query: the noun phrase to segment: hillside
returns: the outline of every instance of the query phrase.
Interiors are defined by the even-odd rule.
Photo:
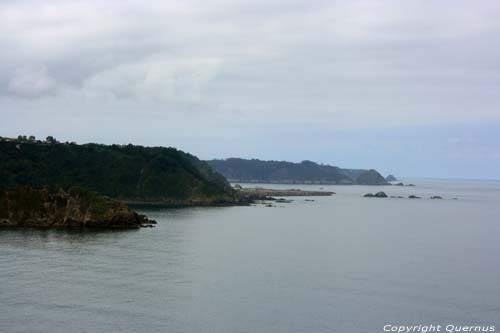
[[[214,160],[206,161],[209,165],[222,174],[230,181],[237,182],[264,183],[305,184],[346,184],[380,185],[387,183],[384,178],[375,170],[351,169],[342,169],[335,166],[326,165],[322,165],[309,161],[304,161],[300,163],[296,163],[281,161],[264,161],[256,159],[251,160],[236,158],[231,158],[223,160]]]
[[[209,165],[193,156],[173,148],[135,146],[131,145],[113,145],[87,144],[81,145],[65,143],[49,142],[1,141],[0,146],[0,187],[9,188],[19,185],[27,185],[36,188],[47,188],[52,191],[65,190],[78,186],[115,198],[126,201],[147,202],[158,202],[170,204],[197,204],[230,203],[235,201],[233,190],[223,176],[211,169]]]

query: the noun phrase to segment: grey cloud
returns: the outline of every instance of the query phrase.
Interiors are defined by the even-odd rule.
[[[500,30],[500,3],[492,0],[477,2],[465,1],[373,0],[331,1],[232,0],[142,1],[53,0],[0,1],[0,111],[11,124],[3,123],[0,130],[31,128],[53,131],[64,127],[63,133],[78,133],[83,138],[87,134],[76,125],[100,123],[100,127],[93,127],[94,135],[109,138],[106,127],[119,121],[121,134],[135,132],[137,123],[154,128],[154,133],[144,133],[150,140],[164,129],[169,132],[169,139],[186,138],[186,127],[193,140],[212,138],[215,132],[237,136],[241,128],[260,137],[262,128],[278,128],[293,137],[287,129],[302,126],[329,133],[344,128],[403,128],[415,126],[500,122],[500,44],[496,43]]]

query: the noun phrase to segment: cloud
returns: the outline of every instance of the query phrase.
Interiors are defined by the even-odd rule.
[[[53,79],[47,75],[45,68],[32,69],[26,68],[22,68],[13,72],[13,74],[8,83],[6,90],[8,94],[11,94],[17,97],[26,98],[37,98],[35,97],[50,95],[55,93],[55,84]]]
[[[174,137],[185,137],[186,128],[195,128],[192,140],[213,138],[214,133],[234,133],[238,127],[249,133],[258,133],[263,128],[283,129],[286,134],[303,125],[313,131],[328,132],[345,129],[381,129],[500,122],[500,44],[494,42],[500,32],[500,2],[490,0],[474,3],[469,1],[375,0],[330,1],[322,0],[278,0],[150,1],[146,3],[132,0],[112,1],[13,0],[0,3],[0,112],[18,126],[16,130],[40,126],[53,130],[63,125],[70,133],[93,131],[95,136],[103,136],[107,124],[113,128],[119,122],[123,133],[136,131],[137,116],[145,127],[148,120],[157,131],[143,135],[153,138],[162,126]],[[79,123],[104,125],[83,130],[78,127]],[[0,128],[5,131],[13,128],[11,124]]]

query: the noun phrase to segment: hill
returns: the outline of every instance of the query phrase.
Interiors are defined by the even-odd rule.
[[[200,204],[229,203],[236,202],[234,192],[224,177],[211,169],[209,165],[194,156],[172,148],[135,146],[131,145],[115,145],[60,143],[55,141],[35,142],[17,140],[13,141],[2,140],[0,144],[0,187],[9,188],[25,184],[34,188],[47,188],[52,191],[65,190],[78,186],[107,196],[125,201],[162,203],[183,205],[190,204]]]
[[[224,160],[218,159],[207,161],[209,165],[222,174],[230,181],[235,182],[266,183],[303,184],[346,184],[381,185],[387,183],[384,178],[375,170],[353,169],[344,169],[334,166],[318,164],[310,161],[304,161],[300,163],[296,163],[281,161],[265,161],[254,159],[229,158]]]

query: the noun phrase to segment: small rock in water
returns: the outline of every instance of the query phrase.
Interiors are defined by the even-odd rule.
[[[375,194],[369,193],[368,193],[363,196],[364,197],[371,197],[382,198],[386,198],[388,197],[386,193],[382,191],[376,193]]]
[[[279,198],[275,200],[277,203],[290,203],[294,200],[289,200],[281,198]]]
[[[407,198],[414,199],[420,199],[420,197],[413,195],[411,195]]]
[[[442,197],[440,196],[432,196],[431,199],[442,199]]]

